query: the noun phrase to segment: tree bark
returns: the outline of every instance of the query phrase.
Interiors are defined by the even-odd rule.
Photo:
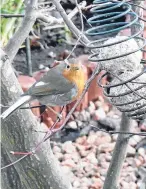
[[[18,189],[50,189],[71,189],[70,182],[66,179],[59,166],[58,162],[52,152],[49,141],[44,142],[39,149],[34,155],[28,156],[19,162],[10,167],[2,170],[2,188],[9,189],[9,188]],[[34,148],[38,142],[42,140],[44,134],[33,132],[32,129],[40,128],[40,124],[36,120],[36,119],[30,110],[18,110],[6,120],[2,121],[2,127],[1,125],[2,135],[1,133],[2,141],[2,167],[10,163],[15,161],[22,156],[18,155],[16,156],[9,153],[11,151],[15,151],[26,152],[32,150],[33,146]],[[9,105],[17,100],[22,92],[19,84],[12,69],[8,58],[2,50],[2,59],[0,64],[1,68],[1,87],[2,91],[1,96],[2,104]]]

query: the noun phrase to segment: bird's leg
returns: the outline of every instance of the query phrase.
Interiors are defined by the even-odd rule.
[[[46,107],[51,110],[54,114],[56,114],[60,121],[61,119],[62,121],[62,114],[61,114],[57,112],[52,108],[49,106]]]

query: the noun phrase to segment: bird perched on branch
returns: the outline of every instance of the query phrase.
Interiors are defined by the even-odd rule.
[[[7,118],[9,115],[13,113],[16,109],[29,102],[36,99],[43,105],[45,105],[49,108],[51,109],[50,106],[63,106],[68,104],[76,100],[81,94],[84,88],[85,82],[85,78],[84,71],[83,67],[80,62],[75,60],[76,59],[70,59],[68,63],[68,61],[63,61],[58,65],[49,70],[42,78],[31,86],[28,90],[28,91],[23,94],[18,101],[11,106],[4,112],[2,114],[0,117],[3,119]]]

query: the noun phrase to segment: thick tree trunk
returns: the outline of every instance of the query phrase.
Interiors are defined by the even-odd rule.
[[[6,168],[2,170],[2,188],[9,189],[11,188],[16,189],[67,189],[71,189],[71,186],[68,180],[64,176],[51,150],[49,141],[44,142],[40,148],[35,155],[28,156],[19,162],[10,167]],[[33,132],[31,128],[35,129],[40,127],[40,125],[32,114],[30,110],[18,110],[6,120],[2,121],[2,127],[1,125],[2,135],[2,167],[10,163],[15,161],[22,156],[18,155],[16,156],[9,153],[11,151],[17,151],[26,152],[31,150],[43,138],[44,134]],[[2,60],[0,64],[1,68],[1,91],[2,91],[1,95],[2,105],[9,105],[16,101],[22,92],[19,84],[14,74],[13,70],[9,61],[2,50]]]

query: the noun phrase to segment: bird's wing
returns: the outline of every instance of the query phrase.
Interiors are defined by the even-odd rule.
[[[63,94],[71,90],[71,89],[75,87],[75,85],[74,84],[70,82],[61,75],[55,74],[55,76],[53,72],[49,73],[48,75],[46,74],[41,78],[39,82],[37,82],[28,90],[26,94],[28,94],[32,96],[36,96],[37,98],[37,96],[52,95]]]

